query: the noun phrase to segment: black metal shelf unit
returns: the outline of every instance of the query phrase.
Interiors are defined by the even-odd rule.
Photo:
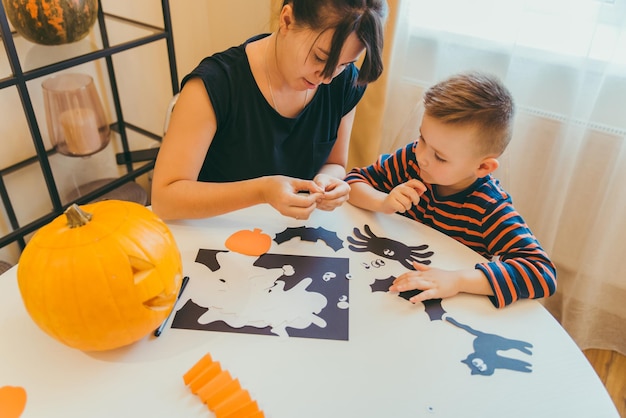
[[[131,152],[127,130],[131,130],[157,141],[161,140],[161,133],[155,134],[125,121],[122,110],[116,75],[112,57],[118,53],[161,40],[166,41],[172,90],[172,96],[178,92],[178,81],[169,4],[169,0],[161,0],[164,27],[158,27],[123,17],[104,12],[99,1],[97,26],[100,34],[101,47],[96,50],[26,71],[22,67],[14,37],[20,36],[11,31],[2,2],[0,2],[0,33],[9,62],[12,76],[0,79],[0,89],[14,86],[17,90],[33,141],[36,155],[25,160],[0,170],[0,198],[3,203],[7,219],[13,230],[0,238],[0,248],[16,242],[22,251],[26,244],[25,237],[51,221],[63,213],[66,208],[73,203],[83,204],[95,199],[148,172],[154,167],[154,153],[147,158],[136,158],[137,152]],[[117,164],[125,166],[126,174],[70,202],[62,203],[48,157],[57,152],[53,149],[46,149],[27,86],[27,82],[34,79],[99,59],[105,60],[115,113],[116,121],[111,124],[111,129],[118,134],[123,151],[117,155]],[[20,225],[4,179],[7,175],[33,164],[39,164],[45,181],[52,207],[52,211],[24,225]],[[111,45],[107,29],[107,20],[112,20],[147,30],[151,34]],[[133,165],[138,162],[145,162],[139,166]]]

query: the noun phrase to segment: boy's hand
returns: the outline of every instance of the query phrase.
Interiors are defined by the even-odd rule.
[[[420,180],[412,179],[397,186],[389,192],[382,204],[381,212],[389,214],[398,212],[403,213],[410,209],[414,205],[419,204],[420,196],[426,191],[426,187]]]
[[[432,268],[417,262],[413,262],[413,266],[417,270],[404,273],[395,279],[388,291],[401,292],[419,289],[423,291],[408,300],[413,303],[422,302],[429,299],[452,297],[460,292],[460,281],[457,273],[453,271],[449,271],[436,268]]]

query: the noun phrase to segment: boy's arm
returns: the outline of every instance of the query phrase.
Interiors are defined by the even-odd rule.
[[[519,299],[545,297],[554,293],[556,284],[554,266],[547,257],[531,257],[513,253],[508,253],[506,261],[495,261],[476,265],[475,269],[453,270],[447,270],[423,265],[414,261],[415,270],[407,271],[396,278],[389,290],[399,292],[408,291],[418,289],[423,291],[410,299],[412,303],[422,302],[429,299],[450,297],[460,293],[487,295],[496,307],[501,308]]]
[[[499,308],[506,306],[519,299],[548,297],[556,291],[556,273],[554,265],[550,260],[519,214],[515,211],[510,203],[501,201],[499,206],[492,210],[487,210],[488,215],[482,224],[484,234],[482,238],[488,251],[492,256],[496,256],[495,260],[475,265],[475,269],[455,270],[446,270],[414,263],[414,270],[399,275],[389,290],[401,292],[418,289],[423,292],[411,298],[412,303],[434,298],[446,298],[461,292],[475,294],[488,295],[493,304]]]
[[[445,270],[424,265],[414,261],[413,265],[415,270],[404,273],[396,278],[388,290],[396,292],[403,292],[418,289],[423,291],[408,300],[413,303],[422,302],[429,299],[450,297],[460,293],[466,293],[493,296],[493,291],[487,278],[481,270],[475,269],[453,270]]]
[[[416,179],[412,179],[395,187],[388,193],[379,191],[368,184],[364,182],[356,182],[351,184],[351,191],[349,197],[349,202],[358,207],[369,210],[389,214],[398,212],[403,213],[419,203],[421,194],[426,190],[426,186]]]
[[[352,205],[368,210],[375,211],[379,211],[385,198],[393,186],[389,184],[388,174],[386,168],[388,159],[393,157],[389,155],[380,155],[376,162],[367,167],[357,168],[353,168],[347,175],[344,180],[350,185],[351,189],[348,200]]]
[[[519,299],[548,297],[556,292],[556,271],[555,266],[521,217],[509,203],[501,205],[489,218],[484,225],[486,232],[484,238],[488,245],[489,252],[498,258],[492,261],[474,266],[487,277],[495,295],[490,297],[495,307],[503,307]]]
[[[344,179],[351,187],[349,199],[350,203],[358,207],[374,211],[386,213],[404,212],[419,202],[419,198],[426,189],[425,185],[416,179],[417,175],[414,168],[417,164],[414,157],[414,149],[415,143],[410,143],[391,154],[382,154],[373,165],[362,168],[353,168]]]
[[[379,212],[386,197],[387,193],[379,191],[369,184],[363,181],[358,181],[350,184],[351,189],[348,201],[355,206],[368,210]]]
[[[492,303],[499,308],[510,304],[520,299],[533,299],[551,296],[556,290],[556,268],[542,248],[538,246],[534,248],[523,248],[501,254],[501,258],[497,261],[476,265],[476,268],[485,274],[494,289],[494,294],[491,298]]]

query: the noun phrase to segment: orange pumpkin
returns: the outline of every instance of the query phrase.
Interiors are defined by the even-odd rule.
[[[19,34],[29,41],[46,45],[60,45],[79,41],[87,35],[97,19],[98,5],[98,0],[2,0],[8,19]]]
[[[19,260],[17,274],[20,292],[27,311],[38,326],[51,336],[68,346],[87,351],[113,349],[136,342],[158,327],[173,308],[182,280],[182,260],[173,236],[165,223],[147,208],[137,203],[114,200],[107,200],[79,207],[73,204],[65,213],[37,231],[25,248]]]
[[[234,233],[226,240],[225,244],[228,249],[234,252],[252,256],[259,256],[267,252],[271,246],[271,236],[264,234],[260,229],[256,228],[252,231],[248,230],[241,230]]]

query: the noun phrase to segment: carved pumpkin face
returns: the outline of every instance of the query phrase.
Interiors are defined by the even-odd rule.
[[[136,342],[152,331],[165,319],[175,303],[182,277],[182,261],[173,236],[163,221],[148,209],[136,203],[113,200],[108,200],[82,206],[71,206],[68,211],[37,231],[24,250],[20,258],[17,272],[19,288],[26,308],[35,323],[47,333],[68,346],[87,351],[113,349]]]

